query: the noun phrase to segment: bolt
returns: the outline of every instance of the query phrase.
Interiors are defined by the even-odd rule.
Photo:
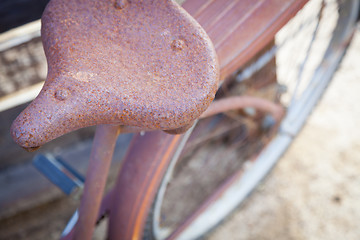
[[[179,39],[174,39],[176,40],[173,40],[171,44],[171,48],[174,50],[177,50],[178,51],[183,49],[185,44],[183,40]]]
[[[114,7],[117,9],[121,9],[125,8],[126,4],[127,4],[127,0],[115,0]]]
[[[60,101],[66,100],[69,96],[70,94],[69,90],[65,89],[59,89],[61,90],[57,90],[55,93],[55,98]]]
[[[13,132],[15,136],[17,139],[21,137],[21,135],[20,131],[16,128]]]

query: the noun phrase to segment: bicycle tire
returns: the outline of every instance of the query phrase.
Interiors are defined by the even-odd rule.
[[[219,200],[211,205],[189,225],[180,225],[183,229],[181,234],[170,235],[179,239],[197,239],[205,234],[222,222],[233,210],[239,206],[271,170],[301,130],[309,116],[321,98],[330,82],[344,55],[351,40],[354,27],[356,23],[359,6],[359,0],[342,1],[338,9],[339,16],[325,52],[317,68],[313,71],[313,75],[307,83],[305,88],[301,93],[301,97],[294,102],[291,100],[288,107],[286,115],[281,123],[278,131],[276,135],[256,159],[250,168],[246,169],[245,173],[238,176],[222,194],[234,196],[235,191],[237,196],[231,200]],[[171,233],[159,233],[159,226],[161,206],[166,188],[176,164],[177,159],[180,154],[175,154],[174,158],[167,171],[147,219],[146,226],[144,230],[143,239],[149,240],[154,239],[158,240],[167,238]],[[222,208],[221,211],[217,211],[216,204],[228,207],[226,209]],[[193,129],[187,133],[189,136]],[[179,152],[183,146],[181,146],[178,151]],[[201,224],[206,220],[206,224]],[[212,213],[217,212],[216,216]]]

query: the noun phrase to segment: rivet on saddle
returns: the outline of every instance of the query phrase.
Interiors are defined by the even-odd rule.
[[[205,32],[196,21],[174,2],[169,0],[131,0],[126,1],[102,0],[52,0],[46,8],[42,18],[42,39],[48,63],[48,75],[44,86],[38,97],[17,117],[12,126],[11,132],[14,139],[18,144],[26,148],[37,147],[68,132],[84,127],[101,124],[117,124],[151,130],[159,129],[164,130],[182,129],[192,123],[208,106],[213,99],[218,86],[218,65],[214,48]]]

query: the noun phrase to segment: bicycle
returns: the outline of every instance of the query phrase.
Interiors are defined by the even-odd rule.
[[[290,83],[288,88],[293,88],[295,92],[282,93],[287,89],[277,86],[277,81],[262,82],[255,84],[246,80],[257,71],[273,65],[276,48],[284,48],[287,40],[274,45],[272,41],[276,32],[303,7],[306,1],[298,1],[288,2],[283,9],[279,10],[279,5],[271,5],[272,1],[260,2],[254,6],[250,3],[244,7],[244,3],[233,2],[220,10],[221,1],[204,4],[200,1],[191,1],[182,6],[200,22],[214,43],[220,62],[222,79],[230,75],[241,66],[248,64],[237,77],[236,84],[230,80],[225,81],[218,95],[225,95],[233,89],[242,92],[260,94],[263,89],[273,92],[269,98],[277,104],[252,97],[230,97],[230,102],[225,98],[214,104],[201,116],[203,117],[240,108],[244,110],[239,113],[230,113],[205,120],[189,130],[183,135],[170,135],[160,132],[152,132],[136,135],[124,160],[114,192],[110,192],[103,200],[99,217],[110,211],[110,236],[126,238],[148,238],[163,239],[167,238],[194,239],[202,235],[215,226],[241,202],[270,170],[300,130],[306,119],[327,86],[351,39],[359,7],[357,1],[345,1],[340,3],[338,20],[323,58],[318,61],[319,67],[311,72],[315,75],[307,82],[301,81],[304,65],[299,64],[298,82],[292,87]],[[187,218],[178,213],[174,215],[183,217],[187,220],[170,219],[170,223],[160,223],[166,211],[173,211],[163,201],[169,180],[175,182],[185,178],[170,178],[176,161],[180,156],[182,148],[186,152],[192,150],[185,143],[188,139],[197,148],[204,139],[208,140],[209,136],[190,137],[203,134],[203,128],[213,130],[219,122],[231,127],[225,130],[221,129],[211,139],[220,136],[222,141],[224,132],[239,129],[237,133],[245,135],[239,141],[237,147],[243,149],[243,141],[253,143],[253,138],[263,140],[253,146],[245,145],[251,151],[242,162],[243,167],[233,172],[231,176],[221,183],[204,204],[193,207],[194,214]],[[106,150],[111,150],[118,131],[118,126],[100,126],[96,132],[94,147],[94,153],[107,154],[104,158],[111,159]],[[98,212],[97,208],[83,210],[80,206],[80,215],[77,225],[77,235],[88,239],[92,232],[86,227],[94,225]],[[237,10],[253,13],[236,27],[227,29],[220,28],[224,21],[228,21],[225,14]],[[309,60],[310,52],[315,44],[314,38],[318,36],[320,23],[317,23],[308,47],[304,49],[304,63]],[[247,39],[240,36],[240,28],[247,26],[250,33],[254,26],[245,21],[255,21],[259,30],[253,35],[249,34]],[[97,167],[91,166],[87,175],[88,181],[95,172],[106,172],[107,166],[98,163]],[[326,14],[325,6],[335,9],[330,3],[326,6],[320,2],[319,13],[315,16],[315,20],[322,20]],[[100,205],[100,197],[95,198],[93,193],[88,196],[86,186],[83,199],[88,199],[88,204],[92,207],[93,201]],[[210,23],[206,17],[214,10],[224,11],[215,15],[225,19],[217,18]],[[68,97],[68,92],[55,92],[57,99],[63,101]],[[184,132],[191,124],[179,129],[166,129],[173,133]],[[122,132],[144,130],[124,126]],[[299,25],[297,31],[312,24],[306,22]],[[299,90],[301,94],[299,100],[287,95],[289,93],[297,96]],[[284,104],[287,108],[286,116],[278,103]],[[182,41],[175,43],[175,50],[182,47]],[[234,118],[236,124],[230,123],[227,118]],[[274,17],[271,13],[278,9],[278,16]],[[253,17],[262,12],[263,19]],[[139,193],[131,191],[133,189],[145,189]],[[113,196],[117,204],[110,207]],[[189,161],[185,159],[180,161],[179,166]],[[266,17],[274,19],[269,25]],[[238,44],[229,44],[240,40],[244,41]],[[196,3],[202,5],[198,12]],[[81,229],[82,221],[88,222]],[[93,76],[77,76],[86,79]],[[93,216],[84,218],[84,213]],[[263,110],[272,114],[262,114]],[[32,144],[25,147],[37,147]],[[129,172],[135,174],[129,178]],[[216,210],[221,205],[221,211]],[[105,181],[103,174],[101,181]],[[184,210],[189,211],[187,205]],[[249,61],[256,56],[254,61]],[[220,104],[219,109],[215,104]],[[15,138],[19,142],[14,131]],[[234,192],[238,193],[235,198]]]

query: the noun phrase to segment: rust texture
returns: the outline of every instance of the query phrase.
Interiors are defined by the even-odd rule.
[[[140,134],[135,135],[130,146],[131,151],[127,151],[126,160],[120,170],[113,193],[112,208],[111,206],[108,234],[109,240],[126,239],[130,239],[137,240],[142,239],[142,233],[146,218],[163,176],[176,150],[184,135],[170,135],[160,131],[146,132],[142,137]]]
[[[100,206],[96,220],[98,222],[100,222],[103,218],[105,216],[111,211],[111,207],[113,195],[113,190],[110,190],[103,198],[101,202]],[[61,236],[60,240],[73,240],[74,238],[75,231],[75,227],[74,227],[66,234]]]
[[[187,0],[183,6],[204,28],[209,35],[215,46],[218,54],[221,71],[221,80],[223,80],[258,53],[264,47],[273,40],[275,34],[308,0],[264,0],[260,1],[244,0],[215,0],[211,1],[199,0]],[[159,150],[160,144],[164,144],[168,149],[174,152],[181,140],[176,139],[179,135],[168,135],[157,132],[146,133],[143,138],[138,133],[129,149],[127,156],[123,159],[123,163],[114,192],[115,205],[110,216],[110,236],[120,236],[124,239],[141,239],[142,232],[147,218],[147,214],[153,203],[158,187],[173,154],[164,154],[163,150]],[[230,177],[228,181],[204,203],[202,207],[184,222],[179,227],[168,239],[174,239],[209,205],[217,199],[238,175]],[[218,111],[216,106],[211,108],[203,115]],[[248,105],[260,105],[249,100]],[[237,103],[240,105],[233,108],[243,107],[244,103]],[[154,185],[145,180],[150,178]],[[279,112],[274,107],[272,113]],[[169,144],[176,140],[175,146]],[[147,134],[151,134],[151,139],[147,138]],[[157,169],[156,173],[149,165]],[[140,215],[135,209],[141,209]],[[155,134],[163,134],[156,138]],[[160,151],[157,155],[153,151]],[[129,219],[131,213],[133,218]],[[156,145],[152,148],[148,147]]]
[[[74,239],[85,240],[90,240],[93,232],[99,211],[104,190],[112,158],[116,140],[119,132],[119,127],[114,125],[101,125],[97,127],[94,140],[86,176],[86,182],[82,196],[79,211],[79,218],[74,233]]]
[[[274,36],[286,22],[294,16],[304,5],[309,0],[260,0],[256,1],[252,0],[215,0],[211,1],[199,0],[188,0],[181,6],[185,9],[196,19],[205,30],[214,44],[219,60],[221,75],[221,80],[223,80],[230,74],[231,74],[250,60],[257,53],[270,42],[273,40]]]
[[[101,124],[115,124],[138,127],[149,130],[159,129],[164,130],[180,129],[192,122],[201,115],[212,101],[218,86],[219,71],[214,48],[206,33],[190,15],[175,3],[168,0],[147,1],[135,0],[98,1],[84,0],[52,0],[46,8],[42,18],[42,39],[49,67],[46,82],[38,97],[22,112],[14,122],[11,131],[14,140],[23,147],[27,148],[39,146],[66,133],[83,127]]]
[[[232,110],[236,110],[251,107],[264,112],[269,112],[273,116],[275,120],[279,121],[284,115],[285,111],[281,105],[262,98],[249,96],[235,96],[231,97],[227,97],[219,100],[214,101],[210,106],[199,118],[204,118],[209,117],[213,115]]]

